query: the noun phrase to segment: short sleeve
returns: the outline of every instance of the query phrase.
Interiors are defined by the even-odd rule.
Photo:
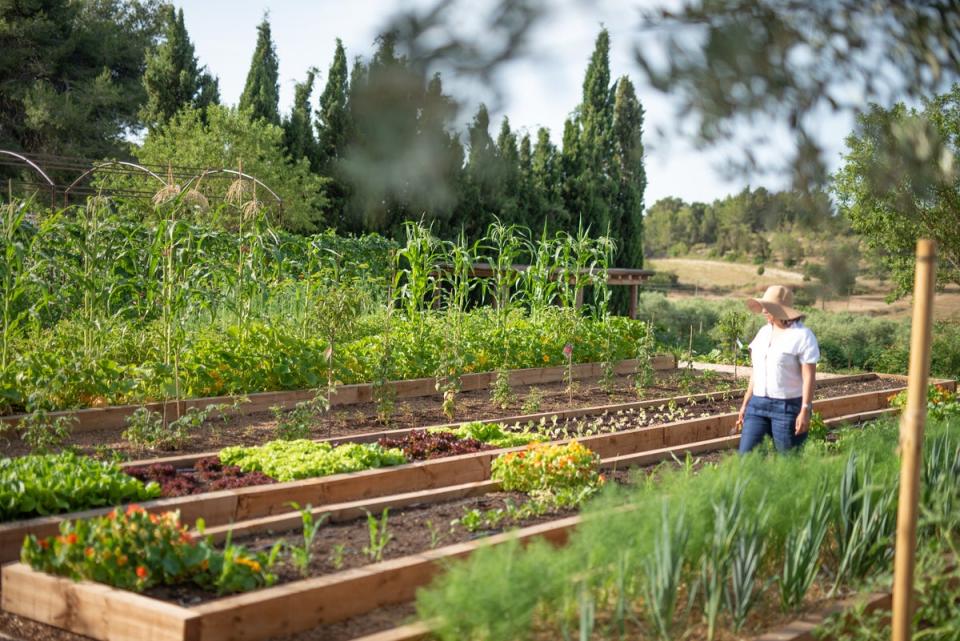
[[[798,353],[798,359],[801,364],[816,364],[820,359],[820,352],[818,342],[813,332],[805,328],[804,335],[800,342]]]

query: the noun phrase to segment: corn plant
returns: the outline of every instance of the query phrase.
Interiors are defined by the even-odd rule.
[[[300,513],[302,522],[302,533],[303,541],[302,545],[287,544],[289,549],[291,561],[303,577],[309,576],[309,567],[313,558],[313,544],[319,529],[328,518],[330,514],[323,514],[318,518],[314,518],[309,504],[302,508],[295,502],[291,502],[291,507]]]
[[[739,632],[762,592],[757,585],[757,573],[760,568],[766,548],[765,533],[766,513],[761,505],[750,519],[744,519],[730,551],[730,567],[725,591],[726,603],[735,632]]]
[[[369,544],[363,548],[363,551],[373,563],[382,561],[384,550],[394,536],[388,530],[388,516],[389,508],[385,508],[383,511],[379,520],[367,511],[368,536]]]
[[[540,237],[536,242],[527,241],[525,251],[531,258],[528,268],[520,275],[520,286],[523,297],[530,310],[531,317],[536,318],[556,302],[559,284],[553,259],[556,241],[548,237],[546,224]]]
[[[3,260],[0,260],[0,304],[2,304],[2,334],[0,334],[0,371],[5,371],[10,363],[11,345],[21,326],[29,317],[31,306],[43,305],[43,300],[28,301],[28,293],[37,270],[42,268],[42,264],[34,260],[36,253],[34,245],[36,234],[28,234],[26,226],[26,212],[30,206],[30,202],[17,204],[11,202],[0,207],[0,236],[3,242]]]
[[[643,562],[644,575],[641,585],[647,617],[657,636],[665,641],[671,639],[671,632],[685,557],[685,552],[688,536],[682,512],[671,524],[664,502],[660,533],[654,540],[654,550]]]
[[[783,571],[779,579],[781,608],[786,612],[800,605],[818,573],[821,547],[829,526],[832,507],[832,496],[824,483],[812,498],[806,519],[787,534],[784,549]]]
[[[441,286],[446,290],[446,316],[442,325],[442,341],[436,376],[436,389],[443,394],[442,412],[450,420],[454,420],[456,413],[456,399],[462,388],[462,374],[466,365],[462,347],[464,335],[463,322],[470,296],[477,283],[473,275],[473,265],[477,249],[477,242],[472,246],[468,245],[462,231],[458,241],[444,244],[446,251],[445,260],[449,266],[442,275]]]

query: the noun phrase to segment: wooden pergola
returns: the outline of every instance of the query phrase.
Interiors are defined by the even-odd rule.
[[[607,285],[612,286],[630,286],[629,313],[630,318],[636,318],[639,287],[652,276],[656,273],[651,270],[624,268],[607,268]],[[494,269],[489,263],[474,263],[471,269],[472,275],[487,278],[494,276]],[[513,264],[510,269],[521,274],[529,269],[529,265]],[[449,272],[452,266],[446,263],[438,265],[438,271]],[[585,269],[579,270],[578,275],[593,276],[594,270]],[[583,290],[579,290],[576,302],[578,306],[582,305],[582,296]]]

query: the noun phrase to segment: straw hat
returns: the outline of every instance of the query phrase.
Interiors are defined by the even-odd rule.
[[[754,312],[766,311],[776,318],[784,321],[793,320],[805,316],[802,312],[792,307],[793,301],[793,293],[785,287],[778,285],[769,286],[761,298],[751,298],[746,301],[747,307]]]

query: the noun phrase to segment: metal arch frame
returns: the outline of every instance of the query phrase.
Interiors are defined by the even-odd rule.
[[[63,192],[65,202],[72,189],[80,183],[83,179],[102,168],[110,166],[122,166],[129,167],[147,174],[159,181],[162,185],[167,186],[167,182],[158,175],[144,166],[126,161],[119,161],[113,160],[96,163],[89,169],[85,171],[72,182]]]
[[[11,156],[23,162],[29,166],[42,176],[47,183],[52,189],[56,189],[56,185],[44,171],[34,162],[22,155],[11,151],[0,149],[0,154],[3,154]]]
[[[186,191],[194,181],[198,181],[209,175],[223,173],[235,175],[241,178],[249,179],[256,184],[262,187],[274,198],[278,205],[282,211],[283,205],[283,200],[271,188],[254,176],[236,170],[228,169],[207,169],[190,179],[182,188]]]

